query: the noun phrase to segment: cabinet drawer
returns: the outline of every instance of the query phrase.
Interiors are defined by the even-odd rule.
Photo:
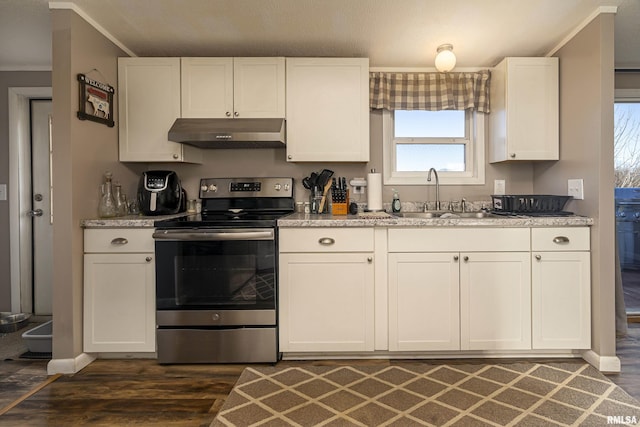
[[[561,251],[586,250],[590,250],[590,231],[588,227],[578,227],[574,228],[566,227],[561,227],[557,228],[533,228],[531,234],[533,251]]]
[[[350,228],[281,228],[279,231],[279,247],[280,252],[370,252],[374,250],[374,232],[373,228]]]
[[[446,252],[479,251],[508,252],[513,251],[530,251],[530,237],[528,228],[488,228],[390,228],[388,232],[388,252]]]
[[[154,228],[113,228],[111,229],[86,229],[84,232],[84,253],[129,253],[140,252],[145,253],[154,252],[154,240],[152,236]]]

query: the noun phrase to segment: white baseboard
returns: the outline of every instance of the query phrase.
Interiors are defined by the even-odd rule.
[[[620,359],[616,356],[601,356],[592,350],[586,350],[582,355],[583,359],[589,363],[600,371],[604,373],[617,373],[621,372],[621,364]]]
[[[96,359],[95,356],[86,353],[82,353],[74,358],[64,359],[52,359],[47,365],[47,371],[48,375],[61,374],[75,374],[91,363]]]

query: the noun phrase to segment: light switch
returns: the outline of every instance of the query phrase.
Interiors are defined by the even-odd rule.
[[[0,201],[6,201],[7,199],[7,185],[5,184],[0,184]]]
[[[505,180],[494,180],[494,195],[505,195],[506,187],[506,185]]]
[[[583,200],[584,198],[583,179],[568,179],[568,195],[573,197],[575,199],[579,200]]]

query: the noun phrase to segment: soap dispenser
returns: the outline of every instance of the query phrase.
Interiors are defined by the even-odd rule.
[[[393,212],[400,212],[401,208],[401,203],[399,198],[398,191],[392,188],[393,192],[392,211]]]

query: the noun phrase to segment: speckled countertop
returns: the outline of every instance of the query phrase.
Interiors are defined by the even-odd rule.
[[[403,218],[384,213],[378,214],[373,213],[369,214],[348,215],[336,216],[328,214],[316,214],[294,213],[278,220],[278,227],[401,227],[424,226],[451,227],[467,226],[500,227],[555,227],[578,226],[591,226],[594,222],[592,218],[580,216],[536,217],[512,216],[514,217],[496,216],[481,218]]]
[[[81,226],[85,228],[153,228],[156,221],[180,217],[188,215],[187,213],[178,213],[180,214],[151,216],[137,215],[133,215],[111,218],[85,219],[81,221]]]

